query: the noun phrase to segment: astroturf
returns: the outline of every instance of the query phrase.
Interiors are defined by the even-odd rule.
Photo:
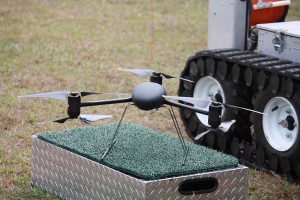
[[[120,128],[120,132],[116,138],[116,142],[110,152],[104,160],[99,160],[107,147],[116,127],[116,124],[107,124],[103,125],[86,127],[77,129],[43,133],[38,135],[39,139],[53,144],[83,156],[87,158],[141,179],[152,180],[176,176],[192,174],[232,168],[237,167],[238,163],[237,159],[229,155],[224,154],[190,142],[185,141],[189,151],[187,162],[185,166],[181,166],[181,162],[183,154],[183,150],[178,139],[166,133],[156,131],[150,128],[136,125],[132,123],[123,123]]]

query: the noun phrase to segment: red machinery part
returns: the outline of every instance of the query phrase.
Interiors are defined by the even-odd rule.
[[[254,26],[258,24],[269,23],[283,21],[287,13],[288,7],[289,6],[286,6],[282,7],[278,7],[270,8],[255,10],[252,8],[250,19],[250,26]],[[266,0],[263,2],[277,2],[281,0],[279,0]],[[258,3],[258,0],[252,0],[252,5],[254,5]]]

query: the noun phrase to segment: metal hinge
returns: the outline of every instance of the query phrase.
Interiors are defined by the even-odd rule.
[[[284,39],[283,30],[276,30],[275,33],[275,37],[272,42],[273,42],[275,50],[276,51],[279,53],[282,53],[284,49]]]

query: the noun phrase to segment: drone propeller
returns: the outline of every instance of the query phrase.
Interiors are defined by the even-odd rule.
[[[185,97],[171,96],[162,96],[165,98],[175,99],[181,101],[192,104],[198,107],[202,108],[206,108],[212,103],[220,104],[224,106],[226,109],[226,107],[229,108],[240,109],[248,111],[259,114],[263,115],[267,115],[263,113],[255,110],[250,109],[237,106],[224,103],[217,102],[205,99],[189,97]]]
[[[58,123],[63,124],[64,123],[69,119],[70,119],[68,116],[67,118],[59,119],[60,120],[46,121],[37,123],[36,125],[41,125],[54,122],[54,123]]]
[[[221,132],[226,133],[229,131],[232,126],[236,121],[237,120],[230,120],[232,121],[223,122],[220,124],[219,129]]]
[[[213,102],[209,100],[196,98],[188,97],[171,96],[167,96],[163,95],[164,98],[168,98],[177,100],[186,102],[194,105],[200,108],[206,108]]]
[[[197,141],[199,140],[203,137],[209,133],[213,131],[220,131],[224,134],[225,134],[229,131],[232,126],[236,121],[237,120],[230,120],[232,121],[222,122],[220,125],[217,129],[209,129],[209,130],[199,134],[193,139]]]
[[[62,91],[55,91],[53,92],[45,93],[35,94],[19,96],[17,97],[22,98],[48,98],[60,100],[67,100],[69,95],[73,93],[72,92]],[[80,96],[84,97],[85,96],[96,94],[100,94],[115,95],[126,95],[124,94],[114,93],[110,93],[92,92],[79,92]]]
[[[120,70],[130,72],[144,78],[147,78],[152,75],[160,75],[167,79],[169,79],[176,78],[176,77],[163,73],[153,71],[155,70],[143,69],[118,69]],[[178,78],[181,80],[190,82],[194,83],[192,82],[194,81],[186,79],[182,78]]]
[[[203,137],[210,132],[211,132],[211,130],[207,130],[209,131],[206,131],[197,135],[194,139],[194,140],[198,141],[199,140]]]
[[[82,123],[86,124],[90,124],[92,122],[103,119],[112,118],[112,115],[94,115],[80,114],[78,117],[78,118]],[[35,125],[40,125],[48,123],[58,123],[62,124],[66,122],[68,120],[72,118],[68,117],[66,118],[65,118],[57,120],[41,122],[40,122]]]
[[[106,119],[114,117],[111,115],[94,115],[84,114],[80,114],[78,118],[79,119],[80,119],[82,123],[89,124],[92,122],[97,121],[102,119]]]

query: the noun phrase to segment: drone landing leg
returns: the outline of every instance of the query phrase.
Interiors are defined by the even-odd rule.
[[[108,155],[108,154],[114,145],[116,141],[115,137],[116,137],[119,131],[119,129],[123,120],[124,117],[129,106],[134,105],[132,104],[128,104],[124,110],[119,122],[115,131],[113,135],[109,146],[103,155],[102,154],[101,161]]]
[[[185,166],[187,159],[188,153],[188,149],[184,141],[182,133],[179,127],[178,122],[176,118],[176,116],[172,107],[173,106],[169,106],[171,107],[171,109],[165,106],[161,106],[167,108],[170,114],[174,125],[180,141],[183,149],[184,151],[184,156],[182,160],[182,164],[180,165]]]

